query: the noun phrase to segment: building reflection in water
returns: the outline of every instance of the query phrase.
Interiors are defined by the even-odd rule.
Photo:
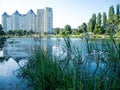
[[[33,55],[36,51],[36,50],[40,50],[40,48],[44,50],[45,51],[49,51],[47,52],[52,53],[52,48],[53,44],[51,39],[49,38],[44,38],[40,40],[35,41],[33,38],[11,38],[7,39],[1,52],[2,53],[3,51],[3,58],[4,56],[6,60],[10,58],[12,58],[17,61],[19,61],[21,59],[27,59]]]
[[[29,58],[29,56],[30,58],[33,54],[34,56],[35,50],[39,50],[40,48],[44,50],[45,51],[47,51],[52,54],[52,49],[53,45],[56,45],[56,39],[54,40],[50,38],[44,38],[36,41],[32,38],[8,38],[5,43],[4,42],[2,46],[0,49],[0,57],[3,63],[0,63],[0,68],[3,68],[1,69],[0,70],[0,90],[1,90],[2,87],[4,90],[8,90],[8,88],[6,87],[10,87],[10,89],[9,90],[13,90],[18,86],[16,86],[13,84],[19,85],[18,89],[16,90],[20,90],[22,89],[20,88],[25,88],[21,90],[28,90],[23,86],[23,84],[22,86],[20,81],[16,76],[16,72],[15,72],[19,67],[19,65],[24,65],[24,64]],[[24,85],[26,85],[25,83]]]

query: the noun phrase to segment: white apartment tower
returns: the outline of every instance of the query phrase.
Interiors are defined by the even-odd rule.
[[[37,9],[37,13],[36,24],[36,32],[43,34],[44,34],[44,9]]]
[[[17,10],[12,14],[12,24],[9,25],[12,25],[12,30],[19,30],[19,27],[21,15]],[[9,29],[8,27],[7,31]],[[7,22],[9,22],[8,20]]]
[[[53,13],[52,8],[45,7],[47,8],[43,9],[37,9],[37,16],[31,8],[27,13],[28,14],[21,14],[16,10],[12,15],[8,15],[5,11],[5,13],[3,13],[2,18],[2,23],[3,29],[5,32],[11,30],[24,30],[28,31],[33,30],[31,31],[39,33],[44,34],[44,33],[49,34],[53,33]]]
[[[12,23],[13,25],[12,19],[12,15],[9,15],[7,18],[7,32],[9,30],[13,30],[13,26]]]
[[[50,8],[46,7],[44,10],[44,32],[48,34],[52,34],[53,32],[53,27],[52,29],[53,25],[53,13],[52,8]]]
[[[2,15],[2,23],[3,29],[6,33],[7,29],[7,19],[9,16],[5,11]]]
[[[32,30],[34,33],[36,30],[36,16],[32,9],[31,10],[30,9],[26,15],[27,21],[26,20],[27,30]]]

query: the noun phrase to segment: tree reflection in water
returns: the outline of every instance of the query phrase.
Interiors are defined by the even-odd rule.
[[[3,50],[4,44],[6,40],[6,38],[2,37],[4,38],[0,38],[0,61],[1,63],[4,62],[5,58],[3,54]]]

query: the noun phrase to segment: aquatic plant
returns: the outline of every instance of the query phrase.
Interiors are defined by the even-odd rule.
[[[84,37],[82,40],[84,51],[72,44],[71,40],[70,40],[69,36],[65,36],[64,39],[65,45],[64,43],[63,50],[63,54],[66,54],[66,57],[61,60],[56,57],[55,57],[53,61],[53,56],[48,52],[50,51],[45,51],[42,49],[36,50],[36,52],[33,57],[30,58],[27,64],[20,68],[20,76],[28,80],[29,81],[29,85],[35,90],[119,90],[120,88],[120,44],[115,42],[115,40],[111,37],[110,41],[109,42],[105,40],[104,39],[99,42],[96,42],[89,40],[89,38]]]

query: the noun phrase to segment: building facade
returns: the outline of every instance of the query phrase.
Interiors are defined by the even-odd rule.
[[[42,34],[44,34],[44,9],[38,9],[37,12],[36,25],[36,32],[38,32]]]
[[[32,9],[31,9],[25,14],[21,14],[16,10],[12,15],[8,15],[5,11],[5,13],[3,13],[2,18],[2,22],[3,30],[6,32],[10,30],[24,30],[28,31],[33,30],[31,31],[43,34],[45,33],[49,34],[53,33],[53,13],[52,8],[45,7],[47,8],[43,9],[37,9],[37,13],[36,15]]]
[[[53,13],[52,8],[50,8],[46,7],[44,10],[44,32],[50,34],[54,33],[53,32],[53,27],[52,29],[53,23]]]
[[[8,20],[6,20],[10,17],[9,16],[5,11],[2,16],[2,26],[4,31],[6,32],[8,27],[7,28],[8,24],[7,26],[8,23]]]

